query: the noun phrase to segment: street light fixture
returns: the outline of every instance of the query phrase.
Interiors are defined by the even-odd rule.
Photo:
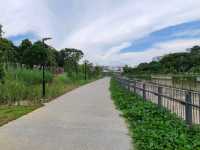
[[[87,80],[87,61],[85,60],[84,64],[84,68],[85,80]]]
[[[42,65],[43,73],[43,77],[42,81],[43,79],[42,84],[42,95],[44,98],[46,94],[45,90],[46,88],[45,85],[45,61]],[[45,46],[45,41],[53,39],[49,37],[48,37],[47,38],[43,38],[42,41],[44,48]]]

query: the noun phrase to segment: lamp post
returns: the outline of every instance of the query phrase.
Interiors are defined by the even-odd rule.
[[[45,88],[46,90],[45,82],[45,62],[43,62],[42,67],[43,72],[42,85],[42,96],[45,97],[46,93],[46,92]],[[42,42],[45,49],[45,41],[53,39],[49,37],[48,38],[44,38],[43,37]]]
[[[85,59],[84,66],[85,78],[86,81],[87,79],[87,69],[86,71],[87,67],[86,69],[87,65],[87,61]]]

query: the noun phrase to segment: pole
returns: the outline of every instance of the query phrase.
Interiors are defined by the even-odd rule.
[[[144,82],[143,85],[143,99],[146,100],[146,86]]]
[[[42,84],[43,82],[42,86],[43,84],[42,88],[43,86],[42,90],[43,88],[42,94],[44,98],[46,93],[45,92],[45,67],[44,63],[42,67],[43,69],[43,81]]]
[[[87,71],[86,68],[87,70],[86,65],[87,65],[85,60],[85,68],[84,66],[85,70],[85,80],[87,80]]]
[[[46,90],[45,81],[45,61],[42,65],[43,75],[42,79],[43,77],[42,81],[43,79],[42,84],[42,96],[45,97],[46,95],[45,88]],[[45,38],[44,39],[43,37],[42,42],[45,49],[45,41],[53,39],[49,37]],[[43,59],[43,61],[44,61],[44,60]]]
[[[185,99],[186,97],[185,102],[186,102],[185,109],[186,122],[188,125],[192,125],[192,105],[191,92],[189,91],[190,92],[186,92],[186,96]]]
[[[158,105],[161,109],[162,105],[162,95],[161,97],[162,93],[162,87],[159,86],[158,89]]]

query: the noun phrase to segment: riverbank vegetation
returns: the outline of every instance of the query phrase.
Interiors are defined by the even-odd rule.
[[[187,52],[173,53],[163,56],[159,57],[155,60],[150,62],[151,63],[142,63],[138,65],[138,66],[134,68],[128,67],[129,66],[124,67],[124,73],[127,74],[135,74],[139,75],[144,74],[177,74],[175,75],[180,74],[200,74],[200,46],[195,46],[185,51]]]
[[[102,70],[100,66],[94,66],[93,64],[86,60],[81,64],[80,61],[84,55],[83,51],[78,49],[72,48],[66,48],[59,50],[45,43],[46,38],[40,40],[33,43],[28,39],[24,39],[20,44],[16,46],[13,42],[7,39],[2,36],[2,26],[0,26],[0,125],[1,125],[9,120],[15,119],[24,114],[33,110],[39,106],[42,106],[44,102],[47,102],[79,86],[99,78],[101,75],[101,70]],[[44,69],[45,91],[45,97],[42,91],[43,75],[43,71]],[[4,112],[8,112],[12,117],[7,116]]]
[[[36,109],[42,106],[43,105],[36,105],[32,106],[0,106],[0,126],[1,126],[9,122],[10,121],[14,120],[26,114],[31,112]]]
[[[156,105],[149,101],[144,101],[141,97],[130,92],[120,87],[118,83],[112,78],[110,88],[112,97],[118,109],[121,110],[128,123],[130,131],[130,134],[133,140],[134,147],[138,150],[176,150],[174,149],[181,150],[200,150],[200,127],[196,126],[188,127],[185,122],[180,119],[174,114],[170,113],[170,112],[163,108],[158,108]]]

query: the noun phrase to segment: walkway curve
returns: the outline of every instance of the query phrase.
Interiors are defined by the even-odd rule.
[[[110,78],[104,78],[76,89],[60,97],[43,107],[27,115],[0,128],[0,149],[5,150],[130,150],[131,144],[130,139],[128,135],[128,131],[123,118],[119,117],[119,114],[110,98],[109,87]]]

